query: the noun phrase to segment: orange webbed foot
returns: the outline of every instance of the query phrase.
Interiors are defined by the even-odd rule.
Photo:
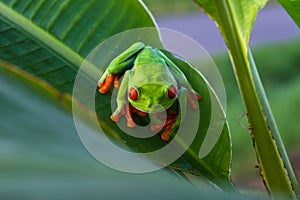
[[[112,83],[114,79],[115,75],[111,74],[108,74],[106,78],[103,82],[98,83],[99,91],[102,94],[108,93],[106,92],[109,90]]]
[[[107,93],[111,86],[113,84],[115,88],[119,88],[120,84],[119,86],[119,81],[120,77],[124,74],[108,74],[106,78],[103,82],[98,83],[99,91],[102,95],[103,94]]]

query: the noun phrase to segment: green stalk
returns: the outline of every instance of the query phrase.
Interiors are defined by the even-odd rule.
[[[260,83],[255,84],[259,79],[253,77],[247,55],[247,50],[243,44],[242,38],[239,34],[227,0],[223,0],[220,7],[218,8],[218,12],[224,17],[222,20],[224,26],[227,30],[227,40],[232,42],[227,43],[236,78],[248,113],[248,117],[251,133],[261,172],[265,184],[270,194],[276,199],[276,194],[282,194],[287,195],[292,199],[296,199],[296,195],[294,190],[298,190],[298,185],[292,170],[284,148],[278,131],[274,122],[270,123],[267,122],[267,117],[264,112],[268,113],[272,116],[271,112],[268,106],[264,91]],[[252,71],[256,72],[255,65],[252,65]],[[260,102],[262,98],[264,103]]]
[[[289,161],[289,159],[283,143],[278,129],[274,118],[268,101],[264,90],[262,85],[261,80],[259,75],[253,58],[250,49],[248,50],[248,54],[250,65],[251,71],[252,73],[255,86],[257,89],[258,97],[262,105],[263,111],[266,117],[266,120],[269,125],[272,135],[277,145],[277,147],[282,159],[285,166],[286,171],[290,178],[291,183],[297,198],[299,199],[299,193],[300,195],[299,186],[296,176],[295,175],[292,167]]]

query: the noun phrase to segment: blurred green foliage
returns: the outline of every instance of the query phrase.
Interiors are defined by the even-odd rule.
[[[179,14],[187,12],[198,12],[200,11],[196,4],[191,0],[158,0],[160,1],[154,0],[143,0],[143,1],[151,11],[154,15],[158,15],[175,14]]]

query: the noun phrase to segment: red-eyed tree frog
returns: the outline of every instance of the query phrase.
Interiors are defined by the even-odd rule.
[[[99,91],[102,94],[106,94],[113,82],[114,87],[119,88],[117,96],[117,108],[111,116],[112,121],[118,122],[121,116],[125,115],[128,127],[135,127],[136,125],[132,117],[132,113],[135,112],[140,116],[144,116],[148,113],[154,113],[157,123],[151,126],[151,130],[155,132],[161,129],[165,129],[161,136],[164,141],[168,141],[172,133],[179,127],[181,118],[183,118],[186,105],[180,105],[182,109],[179,109],[178,100],[181,99],[184,104],[189,104],[194,109],[198,109],[198,104],[197,100],[201,100],[202,97],[197,94],[190,86],[183,72],[162,52],[158,49],[146,46],[141,42],[135,43],[114,59],[112,61],[102,75],[98,83]],[[161,120],[161,113],[167,111],[167,119]],[[119,78],[122,76],[124,77],[119,85]]]

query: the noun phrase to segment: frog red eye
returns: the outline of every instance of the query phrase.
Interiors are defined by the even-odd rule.
[[[176,97],[178,92],[176,87],[173,85],[171,85],[168,90],[168,94],[169,98],[171,98],[172,99]]]
[[[132,87],[131,87],[128,92],[128,96],[131,100],[136,101],[138,98],[138,93],[136,89]]]

